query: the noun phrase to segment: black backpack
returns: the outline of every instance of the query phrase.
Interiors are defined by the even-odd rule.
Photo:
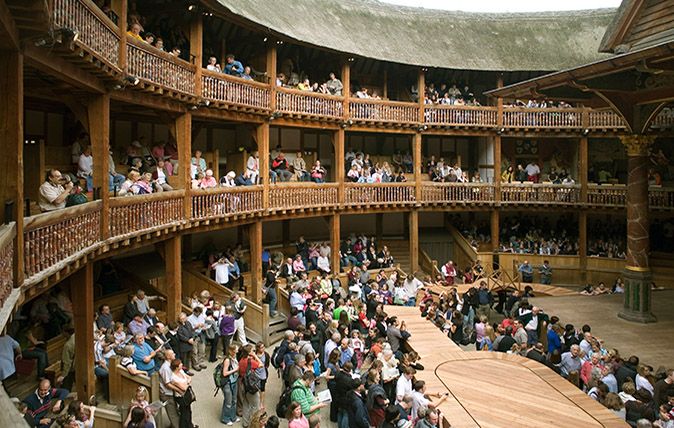
[[[243,385],[246,393],[250,394],[254,394],[260,391],[261,381],[259,377],[255,371],[251,369],[251,363],[252,359],[248,357],[248,363],[245,374],[243,378]]]
[[[290,386],[285,388],[279,399],[279,401],[276,406],[276,415],[280,418],[286,418],[288,409],[292,401],[291,397],[293,390],[301,388],[298,386]]]
[[[281,347],[280,346],[276,346],[273,350],[271,357],[271,364],[274,368],[279,369],[281,365],[282,359],[283,361],[283,356],[279,355]]]

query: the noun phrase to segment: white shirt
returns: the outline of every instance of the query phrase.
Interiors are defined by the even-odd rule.
[[[418,279],[414,276],[411,281],[409,277],[403,282],[403,287],[409,297],[416,297],[416,295],[418,291],[422,286],[423,288],[423,283]]]
[[[204,313],[202,312],[199,316],[195,316],[194,313],[187,317],[187,321],[191,324],[196,334],[202,333],[203,327],[196,327],[200,324],[204,324],[205,326],[206,317]]]
[[[652,384],[644,377],[638,374],[637,374],[635,378],[635,385],[637,390],[641,388],[648,390],[653,396],[654,392],[654,388]]]
[[[214,267],[215,273],[215,281],[219,284],[227,284],[229,281],[229,264],[225,262],[226,263],[215,263]]]
[[[57,204],[54,202],[65,190],[63,186],[59,185],[53,185],[50,181],[46,181],[39,187],[39,194],[38,203],[42,211],[51,211],[65,208],[66,202],[64,197],[62,202]]]
[[[93,157],[90,155],[88,156],[83,153],[79,156],[78,167],[78,171],[79,175],[85,176],[93,174]]]
[[[164,169],[159,169],[158,167],[156,171],[157,173],[157,177],[156,182],[159,184],[165,184],[166,182],[166,176],[163,170]]]
[[[317,258],[317,262],[318,268],[324,271],[328,272],[331,270],[330,267],[330,263],[327,257],[325,257],[321,256]]]
[[[413,390],[412,386],[412,382],[409,378],[408,380],[405,375],[401,375],[397,381],[396,390],[396,401],[398,402],[403,399],[404,395],[412,395]]]
[[[169,361],[164,361],[159,370],[160,380],[160,390],[163,395],[172,396],[174,395],[172,390],[167,387],[167,386],[171,381],[173,374],[171,370]]]
[[[421,392],[417,391],[413,391],[411,395],[413,400],[412,411],[412,418],[414,421],[417,417],[417,412],[420,407],[427,407],[430,402]]]
[[[529,176],[532,176],[540,174],[540,168],[535,164],[531,163],[527,165],[525,169],[526,171]]]

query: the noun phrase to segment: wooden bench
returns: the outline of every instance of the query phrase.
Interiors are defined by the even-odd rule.
[[[144,386],[148,391],[148,398],[149,402],[153,402],[158,401],[160,396],[159,375],[157,371],[150,377],[143,375],[131,375],[126,368],[119,365],[120,358],[115,356],[110,358],[109,365],[109,384],[110,404],[117,405],[127,405],[135,395],[136,391],[139,386]]]

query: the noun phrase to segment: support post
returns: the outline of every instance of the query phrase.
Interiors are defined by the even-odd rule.
[[[269,45],[267,48],[266,57],[266,71],[270,86],[270,109],[273,113],[276,109],[276,86],[277,64],[277,53],[276,46],[270,41],[268,41]]]
[[[644,323],[655,322],[656,318],[651,311],[651,272],[649,266],[649,217],[648,182],[647,173],[649,164],[648,155],[648,149],[654,140],[655,136],[635,135],[621,136],[621,141],[626,148],[628,157],[627,204],[627,251],[624,275],[626,287],[624,305],[623,310],[618,314],[621,318],[631,321]]]
[[[422,135],[419,131],[414,135],[413,144],[413,158],[414,170],[413,170],[415,186],[415,199],[417,203],[421,203],[422,193],[422,181],[421,177],[422,161],[422,152],[421,148],[422,144]]]
[[[164,242],[165,274],[167,298],[167,317],[168,321],[176,321],[182,309],[182,263],[181,259],[182,251],[182,239],[180,235],[170,238]]]
[[[587,283],[587,222],[587,211],[580,211],[578,219],[579,229],[579,264],[580,284],[584,287]]]
[[[262,245],[262,221],[256,221],[248,226],[250,254],[250,270],[251,282],[250,287],[247,287],[247,294],[252,298],[254,302],[261,302],[262,298],[262,283],[264,275],[262,271],[262,263],[261,259],[263,250]]]
[[[495,209],[491,211],[490,218],[491,249],[493,253],[498,253],[500,244],[500,212]]]
[[[383,237],[383,218],[384,214],[382,213],[376,213],[375,216],[375,235],[378,245],[381,244]]]
[[[75,332],[75,345],[78,352],[74,362],[76,391],[79,398],[85,401],[95,393],[94,356],[93,338],[94,334],[94,304],[93,291],[94,287],[93,270],[93,263],[89,262],[70,277],[71,294],[77,297],[77,304],[73,304],[73,313]]]
[[[128,0],[112,0],[111,5],[112,10],[117,14],[118,18],[119,51],[119,61],[118,66],[125,74],[127,70],[127,34],[128,16]]]
[[[338,184],[338,202],[341,206],[345,201],[345,131],[342,127],[333,133],[333,141],[335,160],[335,180]]]
[[[109,94],[102,94],[94,97],[88,105],[88,113],[89,131],[92,148],[93,164],[93,187],[99,189],[99,193],[102,203],[100,226],[100,236],[102,241],[110,237],[110,190],[109,186],[110,182],[109,168],[110,132],[110,98]]]
[[[191,179],[191,150],[192,128],[192,117],[190,112],[185,112],[176,118],[175,122],[177,149],[178,149],[179,159],[178,161],[180,178],[182,182],[182,186],[185,192],[184,207],[185,218],[191,218]]]
[[[579,139],[579,175],[578,175],[580,183],[580,202],[585,203],[589,202],[588,201],[588,137],[584,136]]]
[[[501,136],[498,135],[493,137],[494,163],[493,167],[494,173],[494,201],[498,202],[501,201],[502,196],[501,191],[501,169],[502,163],[501,140]]]
[[[198,97],[202,96],[203,92],[202,83],[202,73],[204,61],[203,60],[203,16],[201,13],[197,13],[193,18],[190,27],[190,54],[194,61],[196,67],[195,76],[195,95]]]
[[[341,232],[341,221],[340,214],[335,214],[329,217],[330,232],[331,244],[331,266],[333,274],[338,274],[341,270],[341,264],[339,255]]]
[[[282,220],[282,244],[285,248],[290,246],[290,220],[288,219],[284,219],[286,220]]]
[[[419,212],[416,210],[411,210],[408,217],[409,225],[409,246],[410,256],[409,254],[410,262],[410,273],[416,272],[419,268],[419,237],[418,228],[419,224],[418,217]]]
[[[269,209],[269,189],[270,185],[269,172],[270,157],[269,140],[270,125],[267,121],[257,126],[256,132],[257,134],[256,138],[258,147],[259,159],[259,165],[260,181],[263,187],[263,209]]]
[[[500,130],[503,126],[504,121],[503,120],[503,98],[499,97],[496,102],[497,110],[497,128]],[[497,79],[496,85],[498,89],[503,87],[503,78],[501,74]]]
[[[419,101],[418,99],[419,105],[419,123],[422,124],[425,122],[425,114],[424,110],[425,108],[425,73],[423,69],[420,69],[418,75],[418,91]]]
[[[345,121],[350,117],[349,111],[349,107],[351,91],[350,76],[350,66],[349,62],[345,62],[342,67],[341,75],[341,79],[343,86],[343,98],[344,96],[343,105],[343,115]]]
[[[24,253],[23,226],[24,204],[24,177],[23,154],[24,135],[23,118],[24,109],[23,76],[23,55],[17,51],[0,51],[0,58],[0,121],[0,140],[3,146],[3,153],[0,157],[0,168],[3,172],[0,176],[0,201],[3,205],[0,214],[3,223],[15,220],[17,233],[14,241],[13,256],[14,263],[13,268],[14,287],[19,287],[23,284],[24,274]],[[11,218],[5,217],[4,203],[12,203]],[[45,170],[38,173],[44,176]]]

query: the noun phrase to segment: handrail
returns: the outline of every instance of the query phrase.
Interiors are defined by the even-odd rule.
[[[68,28],[77,32],[79,42],[91,49],[94,53],[100,54],[109,65],[117,67],[119,62],[119,42],[118,27],[101,11],[99,7],[90,0],[54,0],[54,24],[60,28]]]
[[[263,207],[262,200],[262,196],[263,186],[255,186],[229,187],[221,187],[209,189],[191,190],[192,202],[192,215],[193,219],[220,217],[242,214],[250,214],[262,211]]]
[[[587,111],[588,117],[588,129],[625,129],[626,127],[622,117],[612,110],[593,110],[591,109]]]
[[[127,42],[128,46],[127,55],[128,72],[131,75],[147,81],[151,83],[160,85],[168,89],[178,91],[190,95],[195,95],[195,86],[196,66],[156,48],[147,43],[138,40],[133,37],[127,35]]]
[[[436,203],[459,202],[475,201],[490,202],[494,202],[494,196],[495,186],[490,183],[444,183],[422,182],[421,197],[423,203]]]
[[[269,197],[269,204],[271,209],[302,208],[308,208],[334,206],[338,204],[338,183],[287,183],[282,185],[272,186]]]
[[[445,105],[425,105],[425,123],[432,124],[450,126],[469,126],[492,127],[497,126],[498,109],[496,107],[482,106],[467,106]]]
[[[349,98],[349,117],[356,120],[380,122],[411,123],[417,123],[419,119],[419,106],[417,103],[383,100],[373,99]]]
[[[415,194],[414,183],[345,183],[345,205],[404,205],[416,203],[415,198]]]
[[[298,114],[316,116],[322,116],[337,119],[343,118],[343,97],[323,94],[313,92],[277,87],[276,90],[276,108],[279,112],[289,114]]]
[[[506,128],[566,128],[577,129],[582,128],[582,118],[584,110],[576,108],[535,108],[513,107],[504,107],[503,112],[503,126]]]
[[[0,226],[0,309],[11,293],[14,285],[13,271],[14,253],[14,244],[16,236],[16,225],[13,221],[11,224]]]
[[[519,184],[509,183],[501,183],[501,201],[506,204],[522,202],[535,203],[572,204],[580,202],[580,185],[555,184],[551,183],[523,183]]]
[[[211,71],[203,68],[202,73],[203,97],[209,99],[243,106],[268,109],[270,102],[270,85],[225,74]]]
[[[110,198],[110,236],[115,237],[121,237],[144,230],[151,230],[166,225],[184,222],[184,215],[183,206],[185,193],[184,189],[174,191],[126,197]]]

